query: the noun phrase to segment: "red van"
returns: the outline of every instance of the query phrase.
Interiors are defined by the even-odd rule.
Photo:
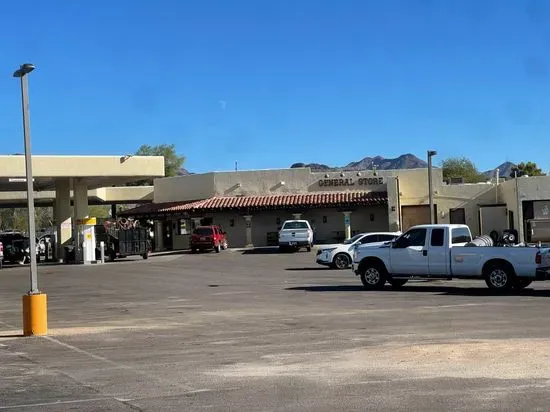
[[[228,246],[225,232],[218,226],[212,225],[210,226],[200,226],[195,229],[191,237],[190,245],[192,253],[196,253],[197,251],[214,250],[218,253],[223,249],[224,251]]]

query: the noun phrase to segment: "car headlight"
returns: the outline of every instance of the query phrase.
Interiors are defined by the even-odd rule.
[[[337,248],[327,248],[325,249],[321,249],[321,253],[327,252],[327,253],[331,252]]]

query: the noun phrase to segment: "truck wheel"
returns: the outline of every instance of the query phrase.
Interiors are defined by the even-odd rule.
[[[219,244],[215,246],[214,249],[216,253],[220,253],[221,249],[221,247]]]
[[[525,288],[531,284],[532,282],[532,280],[531,279],[521,278],[516,278],[513,283],[513,287],[516,289],[520,290]]]
[[[336,269],[340,269],[340,270],[348,268],[350,264],[350,260],[349,256],[345,253],[340,253],[336,254],[333,260],[333,264]]]
[[[144,260],[148,259],[149,255],[148,252],[145,252],[142,256],[142,257]]]
[[[306,248],[307,252],[311,252],[312,248],[311,245],[308,245]]]
[[[486,271],[485,276],[485,280],[488,287],[493,290],[498,291],[507,291],[511,289],[513,285],[514,281],[514,276],[512,272],[509,268],[504,265],[495,264],[489,267]]]
[[[408,279],[389,279],[389,282],[394,289],[396,289],[400,288],[408,282]]]
[[[386,281],[386,270],[380,264],[372,263],[368,263],[363,265],[360,276],[363,285],[366,290],[370,290],[381,289],[384,285]]]

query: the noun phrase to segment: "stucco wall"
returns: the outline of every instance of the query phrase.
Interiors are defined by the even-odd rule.
[[[214,184],[213,191],[216,196],[257,195],[261,195],[287,193],[302,193],[307,192],[307,185],[310,175],[308,168],[298,168],[294,169],[267,170],[249,171],[225,172],[219,172],[215,173],[213,184]]]
[[[378,172],[376,180],[370,171],[362,171],[358,177],[356,172],[348,172],[342,173],[338,172],[318,173],[311,173],[310,168],[297,168],[293,169],[247,171],[233,172],[221,172],[215,173],[214,184],[214,191],[217,196],[256,195],[264,195],[286,193],[298,193],[340,191],[386,191],[385,177],[394,175],[390,172]],[[383,183],[379,183],[381,177]]]
[[[518,210],[518,201],[516,187],[516,183],[514,179],[512,179],[504,182],[499,185],[499,201],[506,203],[508,211],[513,212],[514,218],[514,228],[519,231],[519,236],[520,240],[524,240],[523,213],[521,203]],[[535,189],[531,192],[525,193],[525,190],[529,188],[536,189],[537,186],[527,185],[522,189],[522,180],[526,178],[520,178],[518,185],[520,193],[524,192],[524,199],[522,200],[535,200],[539,198],[539,195]],[[522,199],[520,197],[520,204]],[[534,179],[533,177],[528,180]]]
[[[405,170],[391,171],[392,175],[399,177],[399,190],[401,198],[401,205],[412,205],[429,204],[428,188],[428,174],[427,169],[413,169],[409,170]],[[443,181],[442,169],[433,169],[432,180],[434,194],[438,194],[441,188],[446,186]]]
[[[536,177],[522,177],[518,179],[518,183],[520,194],[520,200],[546,200],[550,199],[550,176],[538,176]],[[511,182],[510,180],[505,183]]]
[[[465,213],[466,223],[470,228],[474,236],[479,235],[479,205],[486,205],[495,204],[496,196],[494,184],[464,184],[462,185],[443,185],[438,189],[438,193],[434,195],[434,202],[437,206],[438,217],[437,217],[438,223],[450,223],[449,213],[450,209],[465,208]]]
[[[208,198],[214,196],[214,173],[164,178],[154,180],[154,202],[159,203],[198,200]]]
[[[312,173],[309,168],[226,172],[219,172],[160,179],[155,179],[155,203],[194,200],[215,196],[262,195],[285,193],[327,192],[356,191],[387,191],[387,181],[394,177],[399,177],[402,199],[413,204],[420,202],[427,202],[427,169],[390,170],[378,171],[376,177],[370,170],[358,172],[344,172]],[[434,169],[433,179],[435,192],[442,186],[442,174],[441,169]]]

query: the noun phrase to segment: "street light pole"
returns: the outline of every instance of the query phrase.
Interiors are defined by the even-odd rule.
[[[432,150],[428,150],[427,152],[428,162],[428,188],[429,196],[430,218],[430,224],[434,224],[434,214],[435,216],[434,209],[433,191],[432,172],[432,157],[438,154],[437,153],[437,152]]]
[[[30,269],[30,290],[23,297],[23,334],[26,336],[37,335],[43,335],[47,333],[47,296],[39,291],[38,287],[36,249],[36,236],[35,219],[34,196],[31,149],[28,88],[28,82],[27,75],[35,69],[35,65],[27,63],[20,66],[20,68],[13,73],[13,77],[20,78],[21,84],[21,89],[25,159],[25,163],[27,187],[28,217],[29,239]]]
[[[39,294],[37,275],[36,248],[35,210],[34,203],[33,180],[31,153],[31,143],[29,113],[28,82],[27,75],[35,69],[34,65],[30,64],[23,64],[18,70],[14,72],[13,76],[20,78],[21,84],[22,111],[23,119],[23,126],[25,153],[25,163],[27,187],[28,215],[29,240],[30,258],[30,288],[29,295]]]

